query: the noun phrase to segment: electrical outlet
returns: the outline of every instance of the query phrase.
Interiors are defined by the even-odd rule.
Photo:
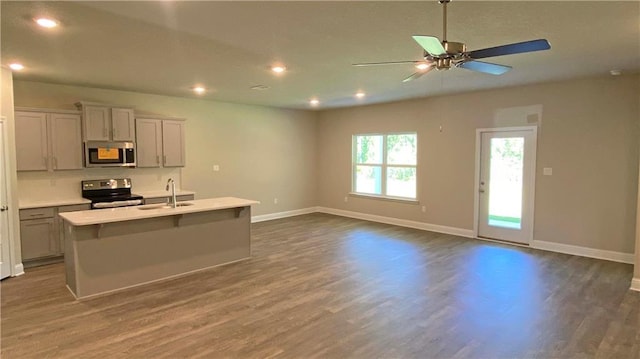
[[[274,204],[278,204],[278,198],[274,198]]]
[[[426,206],[422,206],[421,209],[422,212],[425,213],[426,213]]]
[[[220,170],[220,169],[219,165],[213,165],[213,171],[217,171],[216,172]]]

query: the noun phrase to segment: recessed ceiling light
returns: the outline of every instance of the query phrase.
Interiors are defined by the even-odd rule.
[[[425,63],[418,63],[420,64],[416,64],[415,67],[419,70],[425,70],[429,68],[430,66],[429,64]]]
[[[58,26],[58,21],[48,18],[38,18],[34,20],[39,26],[47,28],[52,28]]]
[[[277,66],[272,66],[271,69],[274,72],[279,74],[284,72],[286,71],[286,67],[282,65],[275,65]]]
[[[621,75],[621,71],[616,69],[612,70],[610,70],[610,74],[613,76],[617,76]]]
[[[318,99],[311,99],[309,102],[311,106],[318,106],[320,102]]]
[[[13,63],[9,65],[10,68],[15,71],[19,71],[24,69],[24,66],[22,64],[18,63]]]
[[[196,86],[191,89],[197,94],[202,94],[206,92],[206,88],[205,88],[201,86]]]
[[[367,95],[362,91],[359,91],[354,95],[358,98],[363,98]]]

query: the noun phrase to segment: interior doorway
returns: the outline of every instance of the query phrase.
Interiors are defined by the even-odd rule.
[[[3,279],[11,275],[11,258],[9,240],[9,220],[7,182],[7,170],[6,131],[6,122],[4,116],[0,120],[0,279]]]

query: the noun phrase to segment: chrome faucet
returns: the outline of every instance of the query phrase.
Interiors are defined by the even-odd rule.
[[[167,182],[166,189],[168,192],[171,186],[171,196],[169,199],[169,206],[173,208],[176,208],[176,202],[177,204],[176,196],[175,181],[171,178],[169,178]]]

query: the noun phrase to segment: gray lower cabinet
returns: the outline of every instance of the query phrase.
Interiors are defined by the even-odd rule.
[[[26,267],[47,263],[48,260],[59,258],[64,254],[64,248],[62,230],[62,222],[57,214],[64,212],[84,210],[90,209],[90,204],[83,204],[79,205],[71,205],[67,206],[26,209],[20,210],[20,229],[22,258]]]
[[[167,203],[169,199],[169,196],[165,197],[161,197],[145,198],[144,200],[144,204],[154,204]],[[176,198],[178,202],[185,201],[194,200],[194,196],[195,195],[192,194],[188,195],[182,195],[176,196]]]

